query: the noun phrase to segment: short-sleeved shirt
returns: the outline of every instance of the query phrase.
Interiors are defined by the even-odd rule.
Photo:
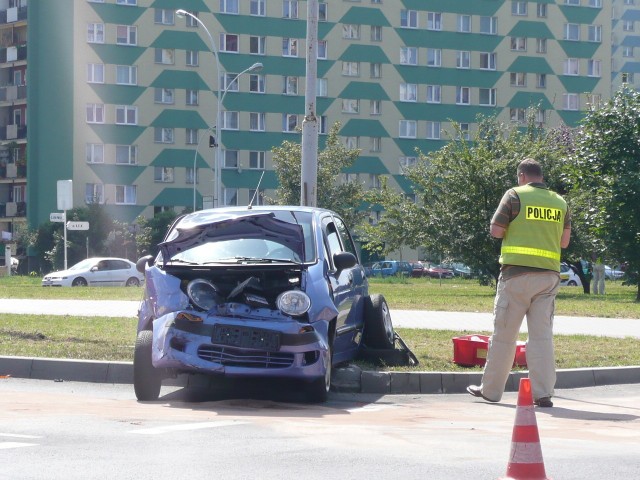
[[[504,194],[498,207],[491,220],[491,224],[507,229],[510,222],[514,220],[520,212],[520,207],[521,203],[518,195],[514,189],[509,189]],[[525,273],[539,272],[544,269],[525,266],[509,265],[502,265],[501,270],[502,277],[506,279]],[[564,221],[564,229],[571,229],[571,217],[568,209]],[[529,185],[538,188],[548,189],[544,183],[531,183]]]

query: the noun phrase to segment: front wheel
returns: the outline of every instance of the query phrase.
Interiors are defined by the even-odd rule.
[[[138,333],[135,345],[133,371],[134,389],[137,399],[141,401],[152,401],[158,399],[160,392],[162,377],[160,371],[155,368],[152,363],[152,348],[153,334],[151,330],[143,330]]]
[[[329,345],[327,360],[325,366],[325,373],[324,377],[315,380],[308,384],[306,394],[308,401],[315,403],[322,403],[327,400],[331,385],[332,363],[333,346]]]
[[[365,323],[363,335],[363,342],[368,348],[385,349],[394,349],[394,344],[395,334],[388,305],[384,297],[378,293],[365,298],[365,307],[364,311],[365,319]]]
[[[74,287],[86,287],[88,284],[87,280],[85,278],[81,277],[78,277],[73,280],[72,285]]]

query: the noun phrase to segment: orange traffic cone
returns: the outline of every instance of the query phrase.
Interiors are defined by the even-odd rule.
[[[521,378],[520,381],[515,423],[513,429],[511,451],[506,476],[500,480],[549,480],[546,476],[542,454],[533,401],[530,382],[529,378]]]

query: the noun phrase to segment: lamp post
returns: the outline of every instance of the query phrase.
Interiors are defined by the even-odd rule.
[[[197,158],[199,146],[201,141],[206,135],[198,137],[198,140],[194,155],[193,168],[193,211],[196,212],[196,198],[197,176],[197,171],[196,167],[197,163]],[[214,132],[216,127],[208,127],[206,131]],[[209,146],[215,147],[215,139],[214,144]]]

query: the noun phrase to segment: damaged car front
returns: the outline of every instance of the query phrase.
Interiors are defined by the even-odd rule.
[[[138,400],[158,399],[162,377],[181,373],[223,374],[229,376],[262,376],[301,379],[313,399],[323,401],[329,389],[336,323],[337,318],[351,318],[350,338],[343,346],[342,359],[352,358],[357,350],[363,327],[363,298],[367,296],[367,281],[353,254],[343,251],[328,260],[320,224],[321,214],[313,209],[244,209],[207,210],[186,215],[171,227],[157,257],[140,259],[145,273],[145,296],[140,308],[134,363],[134,387]],[[345,310],[336,300],[335,279],[329,278],[331,268],[339,275],[348,270],[354,293]]]

